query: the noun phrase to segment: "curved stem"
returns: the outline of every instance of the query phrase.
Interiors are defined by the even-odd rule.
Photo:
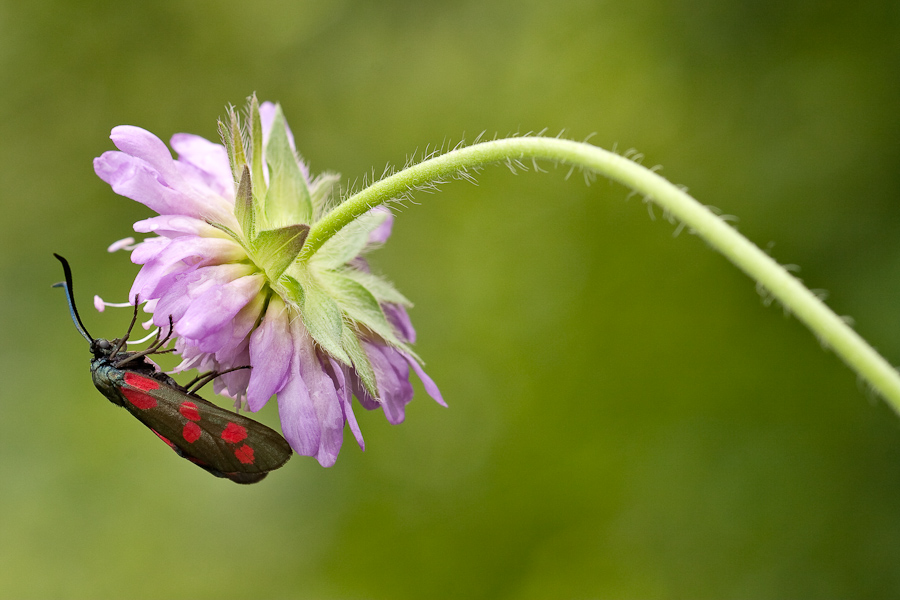
[[[524,137],[491,141],[452,151],[415,165],[375,183],[349,198],[319,221],[311,230],[299,258],[306,261],[326,241],[343,227],[372,208],[428,183],[445,179],[458,173],[492,163],[526,159],[543,159],[575,165],[623,184],[648,198],[692,230],[756,281],[812,330],[822,343],[833,350],[900,413],[900,374],[838,316],[779,264],[707,208],[680,189],[652,171],[616,154],[588,144],[552,138]]]

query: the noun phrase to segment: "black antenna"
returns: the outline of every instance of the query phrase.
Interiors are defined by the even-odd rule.
[[[90,336],[81,320],[76,308],[73,293],[72,273],[68,261],[60,255],[54,253],[53,255],[62,263],[65,275],[65,282],[56,283],[51,287],[64,287],[66,291],[70,312],[72,319],[75,324],[78,331],[88,341],[93,344],[95,340]]]

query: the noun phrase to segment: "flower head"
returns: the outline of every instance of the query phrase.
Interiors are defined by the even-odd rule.
[[[406,310],[411,304],[389,282],[372,273],[362,255],[388,239],[394,217],[383,207],[374,208],[333,236],[309,257],[300,257],[309,229],[328,211],[331,189],[339,177],[327,173],[314,178],[296,152],[293,138],[279,106],[251,98],[245,127],[233,109],[219,126],[224,146],[190,134],[174,134],[170,143],[179,158],[174,160],[162,140],[139,127],[119,126],[110,135],[117,148],[94,159],[95,172],[117,193],[146,205],[160,215],[135,223],[135,232],[155,235],[129,247],[133,263],[143,265],[131,289],[131,298],[140,297],[157,326],[166,327],[171,317],[182,362],[176,370],[195,368],[222,371],[248,364],[253,368],[229,372],[215,380],[215,390],[256,412],[275,394],[283,433],[296,452],[315,457],[324,467],[334,464],[342,442],[344,425],[348,425],[361,448],[365,446],[350,403],[353,395],[365,409],[382,408],[389,422],[402,423],[406,404],[413,398],[409,369],[416,372],[430,396],[444,405],[438,388],[424,372],[410,347],[416,336]]]

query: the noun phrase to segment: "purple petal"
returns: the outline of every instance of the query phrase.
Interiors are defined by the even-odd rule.
[[[197,338],[192,338],[183,336],[186,341],[196,347],[198,350],[215,355],[224,350],[234,350],[233,346],[229,346],[232,336],[232,330],[229,321],[221,327],[210,331],[201,337]],[[176,333],[178,330],[178,326],[176,322]]]
[[[350,389],[361,405],[367,410],[374,410],[381,407],[381,403],[371,397],[368,391],[355,371],[352,371],[349,377]]]
[[[368,244],[382,244],[386,242],[391,235],[394,217],[390,210],[383,206],[377,206],[370,211],[376,213],[388,213],[385,219],[377,228],[370,232],[368,240]]]
[[[192,202],[176,191],[162,185],[157,178],[158,173],[141,160],[117,151],[109,151],[94,159],[94,166],[96,174],[111,186],[116,193],[140,202],[160,214],[185,214],[199,217],[201,207],[194,206]]]
[[[176,327],[177,334],[190,338],[199,339],[216,331],[229,321],[260,292],[265,282],[265,278],[261,273],[238,278],[228,283],[213,286],[195,298],[182,318],[178,320]]]
[[[192,272],[186,273],[181,273],[165,277],[160,283],[160,287],[164,289],[161,294],[154,313],[154,323],[158,326],[166,326],[170,315],[177,324],[195,300],[211,288],[223,285],[229,282],[252,273],[252,269],[244,265],[220,265],[200,268]]]
[[[409,381],[410,365],[420,378],[427,393],[441,405],[447,406],[434,382],[411,356],[395,348],[363,341],[362,345],[369,359],[376,377],[380,402],[373,400],[356,374],[351,375],[350,384],[353,392],[362,406],[369,410],[381,407],[384,411],[387,420],[392,424],[400,424],[405,418],[405,406],[413,399],[413,388]]]
[[[426,392],[440,405],[446,407],[448,406],[444,400],[438,388],[432,379],[424,371],[418,363],[410,356],[404,352],[398,351],[400,355],[404,358],[416,373],[420,379]]]
[[[199,195],[186,185],[179,188],[169,187],[161,177],[160,173],[143,160],[118,151],[109,151],[94,159],[95,172],[101,179],[109,184],[116,193],[139,202],[161,215],[170,214],[185,215],[224,224],[230,227],[237,227],[232,206],[225,200],[211,192],[207,195]]]
[[[130,294],[131,299],[138,295],[141,299],[158,299],[162,294],[166,293],[175,276],[192,272],[196,270],[195,266],[182,263],[174,263],[170,265],[156,264],[151,263],[140,270],[133,283]]]
[[[294,356],[299,358],[299,373],[306,383],[319,420],[321,431],[319,447],[316,457],[323,466],[331,466],[335,462],[343,440],[344,416],[337,393],[335,382],[324,369],[311,337],[298,318],[292,325],[293,338],[295,343]]]
[[[359,426],[352,409],[352,395],[350,387],[347,383],[348,368],[329,356],[328,359],[330,364],[332,376],[337,387],[337,392],[345,419],[361,450],[365,450],[365,443]]]
[[[252,369],[241,369],[226,373],[215,380],[223,385],[224,391],[227,396],[237,400],[236,406],[239,405],[240,399],[246,396],[250,377],[251,377]],[[238,356],[234,366],[241,366],[250,365],[249,352],[245,347],[243,354]],[[234,367],[221,364],[219,364],[216,369],[221,370]]]
[[[136,222],[133,227],[135,232],[144,233],[153,233],[170,238],[180,237],[186,235],[195,235],[205,237],[211,237],[228,238],[226,234],[202,220],[182,215],[162,215]]]
[[[294,451],[301,455],[313,456],[318,452],[320,433],[314,408],[309,396],[309,392],[303,379],[296,374],[298,367],[297,360],[292,359],[291,366],[291,372],[284,387],[278,394],[277,400],[282,433]]]
[[[226,149],[222,145],[211,142],[199,136],[183,133],[172,135],[170,144],[179,156],[177,165],[182,175],[189,179],[199,179],[205,186],[215,190],[225,198],[233,198],[234,190],[234,177],[231,170]],[[190,167],[189,171],[183,167]]]
[[[138,264],[145,263],[134,282],[131,291],[132,297],[137,294],[146,299],[155,298],[165,278],[171,274],[194,270],[200,267],[240,260],[245,257],[245,251],[236,243],[230,239],[183,236],[172,239],[158,237],[146,240],[132,252],[132,261]]]
[[[250,365],[249,356],[249,334],[258,321],[263,309],[265,298],[263,294],[257,294],[237,314],[234,318],[227,321],[219,328],[211,331],[199,339],[184,338],[203,352],[214,353],[216,362],[221,370],[242,366]],[[244,377],[249,383],[249,373]]]
[[[409,372],[406,362],[395,349],[385,346],[363,342],[363,347],[370,361],[375,375],[382,408],[389,423],[394,424],[402,423],[405,418],[405,406],[413,399],[413,389],[409,381]]]
[[[166,238],[156,237],[149,238],[136,245],[131,254],[131,261],[136,264],[144,264],[152,260],[162,252],[170,244],[170,240]]]
[[[181,355],[182,361],[173,370],[177,373],[192,369],[197,369],[201,371],[218,370],[218,365],[211,354],[201,352],[195,347],[187,343],[186,338],[177,338],[175,344],[176,352]]]
[[[153,314],[154,323],[159,327],[167,327],[169,316],[175,321],[181,318],[192,302],[192,298],[189,294],[189,289],[193,286],[200,285],[209,276],[208,271],[212,271],[215,267],[210,267],[187,273],[179,273],[167,278],[167,285],[163,294],[158,298],[158,302]]]
[[[193,236],[181,236],[173,239],[160,237],[147,239],[132,252],[132,261],[136,264],[149,264],[153,262],[160,262],[168,265],[178,261],[183,261],[187,264],[219,264],[237,261],[246,258],[246,253],[240,245],[233,240],[216,237],[212,238]],[[154,240],[162,240],[154,244]]]
[[[251,336],[249,349],[250,353],[250,363],[253,367],[250,378],[247,396],[249,409],[254,412],[260,410],[273,394],[279,393],[285,385],[291,366],[293,351],[293,341],[291,335],[288,310],[283,302],[277,297],[273,297],[267,309],[263,321]]]
[[[391,303],[383,303],[381,307],[385,315],[390,323],[398,333],[402,341],[413,344],[416,340],[416,332],[413,326],[406,310],[402,305]]]
[[[230,338],[226,340],[215,353],[216,361],[224,368],[231,368],[240,366],[251,365],[249,352],[250,334],[262,315],[265,304],[265,294],[258,294],[246,305],[225,328],[230,334]]]
[[[110,137],[117,148],[127,155],[140,159],[148,165],[160,175],[164,185],[177,186],[182,180],[176,168],[174,159],[165,144],[155,135],[139,127],[125,125],[112,128]]]
[[[335,383],[323,369],[312,339],[298,318],[290,324],[294,347],[291,370],[285,387],[278,395],[279,413],[285,437],[298,454],[314,456],[323,467],[332,466],[335,462],[342,442],[344,417],[335,387]]]

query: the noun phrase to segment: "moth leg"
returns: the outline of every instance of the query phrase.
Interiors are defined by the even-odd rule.
[[[134,301],[134,310],[131,322],[124,336],[117,341],[116,345],[110,355],[111,356],[118,354],[125,345],[137,321],[139,301],[139,295],[136,294]]]
[[[176,349],[162,350],[158,350],[168,342],[172,335],[174,328],[172,315],[169,315],[168,322],[169,320],[169,328],[165,337],[160,341],[161,328],[158,332],[156,339],[152,345],[147,350],[147,354],[156,354],[172,352]]]
[[[251,366],[247,365],[229,369],[222,371],[210,371],[199,375],[185,385],[185,387],[189,393],[196,393],[199,389],[216,378],[222,375],[238,370],[251,368]]]
[[[167,335],[161,340],[159,339],[161,334],[161,328],[157,333],[156,339],[151,346],[144,350],[133,353],[121,361],[114,364],[118,369],[123,365],[148,355],[155,354],[170,353],[175,351],[175,348],[164,350],[158,350],[169,341],[173,332],[173,319],[171,315],[169,317],[169,329]],[[135,309],[135,319],[137,311]],[[127,334],[123,341],[127,339]],[[134,325],[134,319],[131,324]]]

